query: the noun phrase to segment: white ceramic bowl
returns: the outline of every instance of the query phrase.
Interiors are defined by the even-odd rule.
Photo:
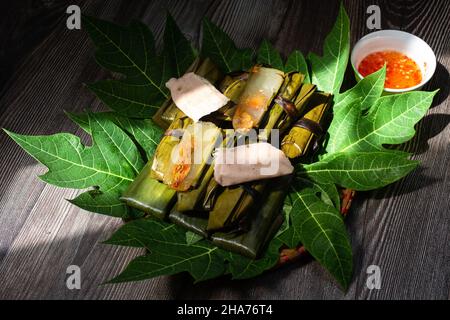
[[[406,32],[395,30],[381,30],[369,34],[360,39],[353,48],[351,55],[351,63],[358,81],[364,77],[357,70],[359,63],[368,55],[375,52],[388,50],[397,51],[403,53],[416,62],[421,70],[422,74],[422,81],[417,85],[412,87],[401,89],[384,88],[385,92],[394,93],[398,93],[420,89],[424,85],[430,80],[434,73],[436,68],[436,58],[434,52],[426,42],[414,35]]]

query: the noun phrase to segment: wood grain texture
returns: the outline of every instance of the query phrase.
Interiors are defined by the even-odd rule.
[[[329,275],[315,262],[287,266],[251,280],[231,281],[226,277],[194,285],[191,278],[185,274],[126,284],[99,286],[122,270],[130,259],[141,253],[138,249],[114,247],[101,244],[120,224],[120,220],[88,213],[69,204],[65,199],[74,197],[78,192],[46,185],[36,177],[46,171],[1,132],[0,140],[0,299],[171,299],[175,298],[250,299],[449,299],[450,290],[450,218],[450,125],[449,71],[450,67],[450,1],[344,1],[352,23],[352,43],[368,32],[365,25],[367,5],[378,4],[381,8],[383,28],[401,29],[416,34],[429,43],[437,55],[438,67],[434,77],[426,89],[441,88],[432,108],[417,128],[417,136],[405,146],[423,165],[397,184],[369,193],[359,193],[348,219],[355,259],[354,279],[347,293],[341,292]],[[105,78],[109,75],[95,64],[92,45],[83,31],[70,31],[65,28],[65,1],[29,1],[24,4],[12,6],[6,10],[8,19],[0,19],[2,72],[0,84],[0,126],[25,134],[49,134],[61,131],[73,132],[86,140],[86,135],[65,117],[63,110],[78,112],[84,109],[100,110],[104,107],[81,84]],[[165,11],[169,10],[189,38],[198,45],[200,38],[200,23],[203,16],[207,16],[229,33],[239,46],[256,48],[262,39],[267,38],[286,56],[293,49],[320,52],[324,37],[333,24],[339,5],[338,1],[140,1],[99,1],[79,2],[83,12],[122,23],[135,19],[143,20],[154,32],[157,44],[161,45]],[[79,265],[82,273],[82,290],[68,290],[65,285],[67,265]],[[380,265],[382,274],[382,289],[369,291],[366,286],[366,268],[372,264]],[[353,82],[350,71],[345,85],[350,86]],[[20,20],[11,18],[20,15]]]

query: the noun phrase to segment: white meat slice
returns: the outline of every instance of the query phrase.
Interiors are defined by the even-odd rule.
[[[166,83],[166,87],[170,90],[172,99],[178,108],[195,122],[199,121],[200,118],[217,110],[226,104],[229,100],[206,79],[192,72],[184,74],[181,78],[172,78]]]
[[[242,183],[252,181],[276,177],[291,174],[294,169],[289,160],[282,151],[268,143],[263,142],[253,144],[243,145],[231,148],[218,148],[215,154],[214,167],[214,178],[221,186],[228,186]]]

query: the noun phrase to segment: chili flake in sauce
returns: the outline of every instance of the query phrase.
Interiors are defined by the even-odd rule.
[[[361,62],[358,67],[359,73],[364,77],[382,68],[386,62],[386,71],[385,88],[398,89],[408,88],[419,84],[422,80],[422,73],[416,62],[401,52],[393,51],[380,51],[367,55]]]

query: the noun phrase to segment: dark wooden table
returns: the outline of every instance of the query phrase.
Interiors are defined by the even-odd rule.
[[[352,44],[369,31],[366,27],[366,8],[373,3],[381,7],[382,27],[412,32],[427,41],[436,53],[438,64],[436,74],[426,89],[442,88],[428,114],[418,125],[416,137],[404,147],[423,163],[420,168],[398,183],[374,192],[359,194],[348,218],[348,227],[353,245],[355,270],[353,281],[347,293],[342,292],[323,269],[315,262],[285,267],[252,280],[236,281],[223,278],[194,285],[190,277],[185,274],[126,284],[98,286],[104,281],[116,275],[140,250],[100,244],[121,224],[120,220],[85,212],[64,200],[73,197],[79,192],[48,186],[36,177],[46,171],[1,132],[0,140],[0,298],[101,299],[207,298],[236,299],[448,299],[450,284],[450,200],[450,125],[449,71],[450,67],[450,1],[382,1],[368,0],[364,1],[344,1],[351,20]],[[93,48],[84,31],[69,31],[65,24],[65,10],[72,1],[10,1],[1,3],[0,36],[0,126],[25,134],[48,134],[65,131],[87,137],[65,117],[63,110],[78,112],[86,108],[104,109],[98,100],[81,84],[109,76],[93,60]],[[284,55],[294,49],[319,52],[324,38],[334,22],[339,5],[337,1],[142,1],[80,1],[83,12],[124,23],[136,18],[148,24],[160,45],[166,8],[170,11],[183,30],[195,43],[199,43],[200,21],[203,16],[207,16],[224,28],[239,45],[256,48],[263,38],[269,39]],[[67,265],[80,265],[82,281],[81,290],[67,290],[65,283]],[[381,290],[370,290],[366,287],[367,267],[373,264],[381,267]]]

